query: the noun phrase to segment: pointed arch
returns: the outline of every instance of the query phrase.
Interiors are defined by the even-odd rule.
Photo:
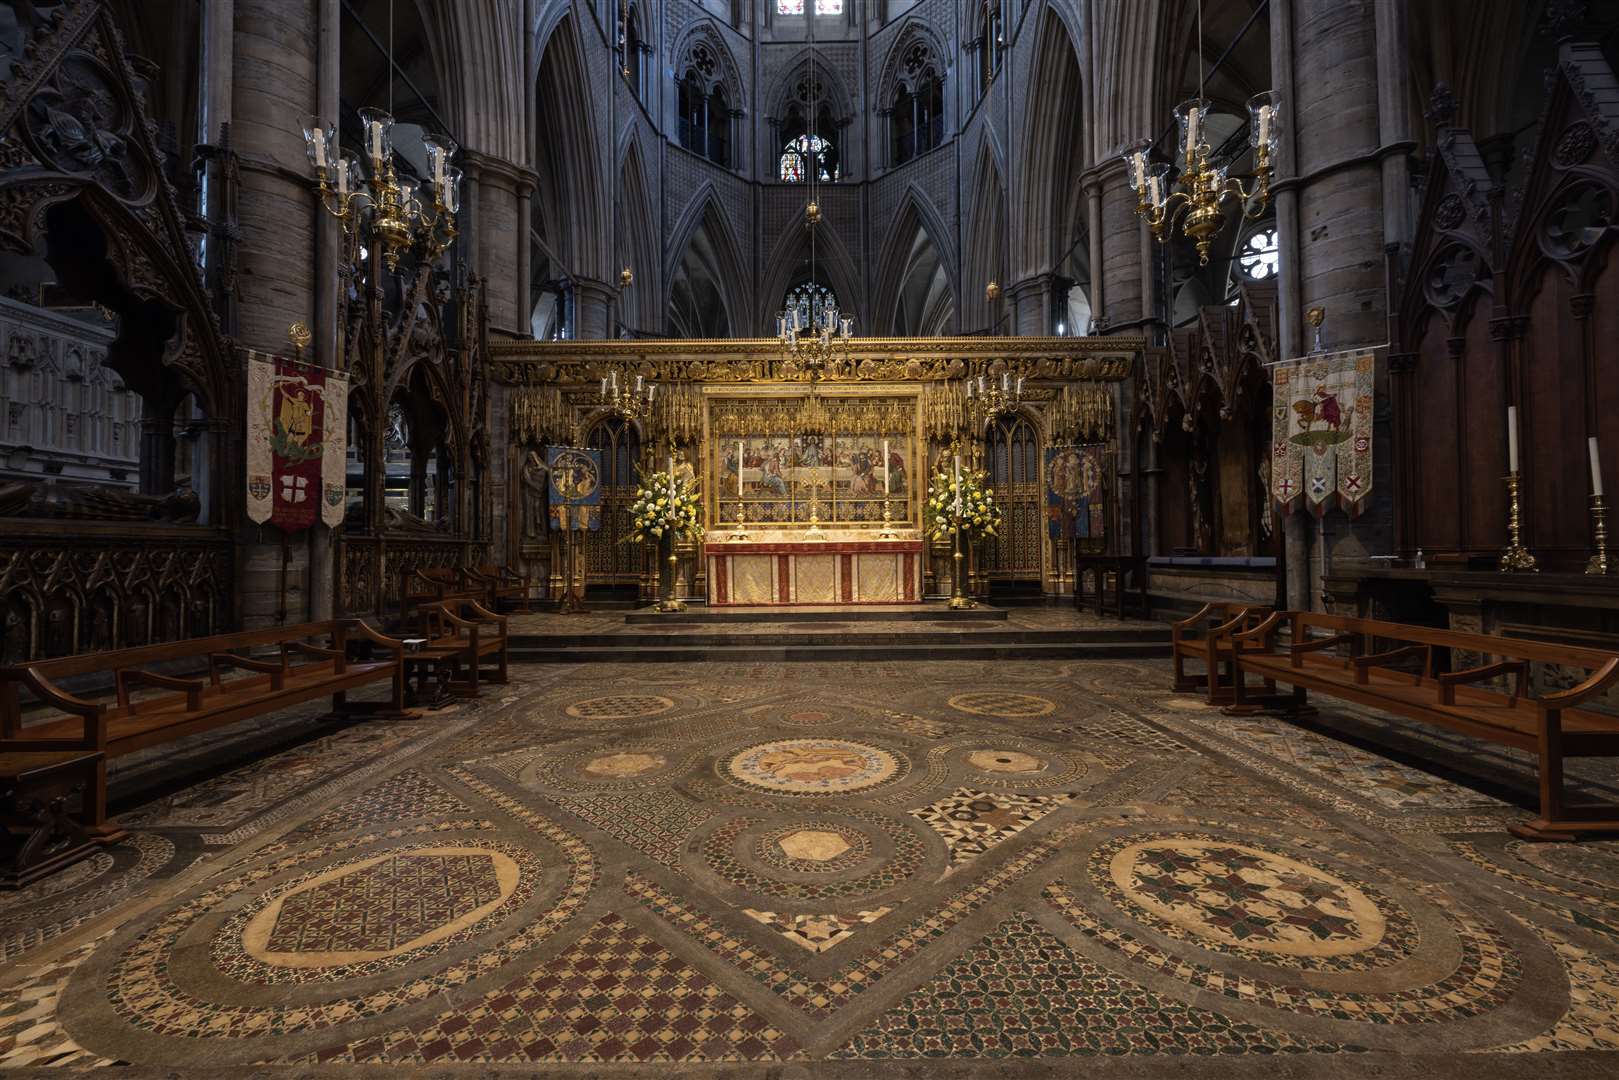
[[[949,330],[957,318],[960,283],[955,273],[957,265],[944,223],[925,195],[913,185],[902,199],[901,208],[881,248],[876,282],[873,323],[877,333],[935,335]]]
[[[740,332],[747,321],[747,304],[742,291],[749,278],[734,227],[724,209],[714,185],[710,181],[701,188],[676,223],[670,259],[665,266],[665,302],[669,331],[679,337],[728,337]]]
[[[611,257],[609,229],[605,228],[607,187],[602,181],[595,105],[578,38],[578,26],[572,13],[558,19],[545,43],[535,82],[538,145],[533,155],[540,180],[536,194],[543,220],[553,229],[548,238],[565,264],[577,275],[608,280]]]
[[[994,320],[992,306],[984,295],[984,288],[992,280],[1006,286],[1009,282],[1006,186],[998,149],[991,134],[987,132],[980,143],[969,189],[971,202],[966,209],[966,230],[963,248],[963,279],[966,285],[961,297],[962,325],[968,332],[989,328]]]
[[[654,190],[649,183],[639,138],[632,132],[620,154],[617,221],[620,234],[615,238],[618,264],[632,269],[635,276],[634,284],[621,292],[620,321],[632,330],[645,331],[660,330],[664,323],[663,278],[657,231]]]
[[[767,268],[754,317],[754,325],[764,334],[775,335],[774,320],[789,289],[809,279],[810,239],[805,213],[802,208],[788,222],[767,254],[763,265]],[[816,279],[832,289],[842,310],[856,319],[857,333],[870,333],[871,313],[860,306],[865,295],[860,286],[861,279],[847,247],[836,231],[824,223],[816,227],[815,246]]]
[[[1012,272],[1019,279],[1051,271],[1067,244],[1069,215],[1077,210],[1068,180],[1083,168],[1082,122],[1084,114],[1083,87],[1077,48],[1066,24],[1049,7],[1041,24],[1029,86],[1041,88],[1024,111],[1022,152],[1015,175],[1023,191],[1017,201]]]

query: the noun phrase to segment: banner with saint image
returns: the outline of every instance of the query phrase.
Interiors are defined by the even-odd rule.
[[[246,449],[247,517],[259,525],[268,522],[289,533],[309,527],[318,518],[333,528],[342,523],[346,507],[345,470],[348,376],[298,360],[247,350],[248,379]]]
[[[600,449],[590,449],[552,446],[546,448],[546,463],[549,476],[548,504],[552,527],[561,530],[599,530],[601,525],[602,487],[601,483],[602,455]]]
[[[1372,488],[1372,439],[1375,384],[1375,352],[1366,349],[1313,355],[1273,365],[1273,420],[1271,493],[1277,507],[1285,514],[1303,504],[1319,516],[1336,505],[1355,517],[1363,511]]]
[[[1046,511],[1049,536],[1054,540],[1079,539],[1101,541],[1106,540],[1106,477],[1107,445],[1102,443],[1048,447],[1046,451]]]

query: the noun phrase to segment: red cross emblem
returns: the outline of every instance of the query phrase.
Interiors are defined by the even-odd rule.
[[[1352,474],[1345,477],[1345,483],[1346,489],[1352,492],[1360,489],[1361,485],[1361,478],[1357,475]]]
[[[1295,486],[1294,482],[1290,479],[1285,478],[1280,481],[1279,487],[1284,496],[1290,496]]]

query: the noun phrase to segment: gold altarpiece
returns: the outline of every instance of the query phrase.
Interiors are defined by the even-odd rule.
[[[1114,437],[1115,384],[1129,375],[1142,347],[1141,338],[856,339],[847,356],[816,378],[782,357],[774,340],[681,341],[509,342],[494,345],[491,372],[496,385],[496,411],[507,419],[506,532],[508,557],[561,595],[559,537],[547,532],[522,471],[530,450],[549,444],[634,446],[635,469],[662,469],[671,455],[701,483],[710,556],[737,538],[784,553],[807,538],[861,557],[885,530],[905,549],[921,551],[915,588],[930,596],[949,589],[947,553],[921,544],[922,504],[929,474],[959,452],[972,468],[990,468],[984,456],[995,422],[974,412],[962,389],[968,376],[1026,378],[1019,418],[1041,446]],[[974,560],[974,585],[982,592],[1001,567],[1018,566],[1050,594],[1073,588],[1068,546],[1048,539],[1034,488],[1016,491],[1018,532]],[[624,523],[615,520],[633,492],[633,476],[625,476],[606,494],[605,529],[587,538],[581,586],[634,586],[641,599],[652,599],[658,582],[651,554],[623,542]],[[834,563],[830,576],[780,581],[782,602],[847,601],[877,575],[853,562]],[[639,375],[659,385],[652,410],[632,420],[612,416],[600,403],[600,380],[614,373],[627,382]],[[680,594],[714,600],[743,582],[718,583],[700,544],[681,551]]]

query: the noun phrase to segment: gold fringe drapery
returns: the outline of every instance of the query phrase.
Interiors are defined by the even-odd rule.
[[[572,441],[568,413],[564,406],[560,389],[555,386],[525,386],[514,388],[511,393],[509,430],[512,442],[539,447],[548,443],[568,443]]]
[[[1049,430],[1051,437],[1057,441],[1101,441],[1111,437],[1114,429],[1114,397],[1111,385],[1095,383],[1077,383],[1063,386],[1051,408]]]

